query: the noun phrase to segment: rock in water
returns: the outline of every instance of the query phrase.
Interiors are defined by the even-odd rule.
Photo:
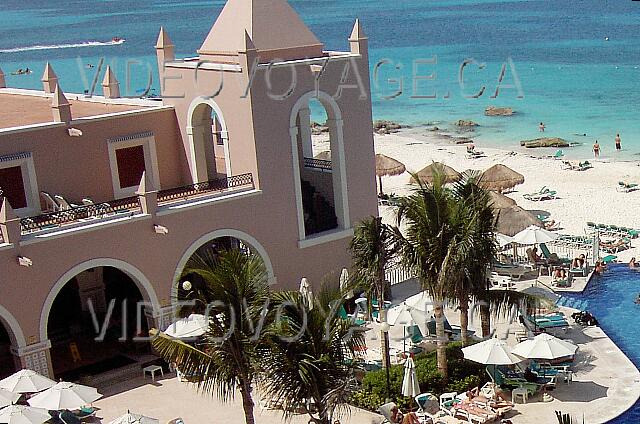
[[[569,142],[561,138],[555,137],[546,137],[530,140],[526,140],[520,141],[520,145],[529,148],[538,148],[547,147],[564,148],[570,146]]]
[[[513,108],[503,107],[488,106],[485,110],[485,115],[488,116],[510,116],[514,114]]]
[[[455,124],[456,126],[461,127],[475,127],[479,125],[473,121],[469,120],[458,120]]]
[[[374,122],[373,128],[375,133],[381,134],[385,134],[396,133],[403,127],[399,124],[391,121],[383,120],[378,120]]]

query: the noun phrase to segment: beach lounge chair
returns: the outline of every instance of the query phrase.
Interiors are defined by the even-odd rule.
[[[378,408],[378,412],[384,417],[384,419],[381,424],[386,423],[392,423],[391,418],[391,412],[394,407],[397,405],[393,402],[389,402],[384,404]]]
[[[76,411],[73,411],[73,413],[78,419],[82,421],[95,416],[97,411],[97,408],[89,407],[83,407]]]
[[[546,186],[541,188],[538,192],[526,194],[522,195],[527,200],[534,201],[551,200],[556,198],[557,192],[549,189]]]
[[[541,243],[539,246],[544,258],[546,259],[549,264],[567,264],[571,263],[571,260],[567,258],[562,258],[558,257],[558,255],[554,253],[551,253],[548,247],[545,243]]]
[[[555,159],[562,159],[560,158],[564,157],[564,153],[562,149],[560,149],[556,151],[556,152],[552,157]]]
[[[627,193],[638,189],[638,184],[632,183],[628,183],[621,181],[618,184],[617,191]]]
[[[55,212],[59,210],[59,208],[58,204],[54,201],[52,197],[49,193],[43,191],[39,194],[43,200],[45,204],[45,211],[48,212]]]
[[[63,196],[59,195],[55,195],[54,198],[58,205],[60,211],[61,210],[68,210],[79,207],[79,205],[72,204],[66,201],[66,200]]]
[[[75,415],[71,412],[66,410],[61,412],[59,416],[59,420],[64,424],[81,424],[81,420]]]

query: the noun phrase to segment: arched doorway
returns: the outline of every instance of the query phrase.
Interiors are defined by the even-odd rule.
[[[112,370],[134,365],[145,360],[151,351],[147,339],[149,326],[147,314],[158,304],[154,294],[148,292],[148,282],[137,281],[132,272],[113,266],[82,266],[77,273],[64,276],[54,288],[45,305],[42,317],[41,330],[51,343],[51,359],[54,376],[69,381],[94,377]]]
[[[198,98],[191,104],[188,114],[188,124],[187,129],[191,150],[191,166],[194,183],[208,181],[232,175],[229,156],[228,139],[225,122],[220,108],[211,99]]]
[[[335,100],[326,93],[313,91],[302,96],[293,107],[290,124],[290,130],[292,142],[295,185],[298,210],[300,240],[322,233],[349,228],[350,224],[347,193],[347,187],[341,112]]]
[[[204,235],[190,245],[183,255],[176,268],[172,290],[172,298],[174,301],[179,300],[184,300],[184,294],[182,291],[182,283],[186,280],[190,281],[195,278],[190,276],[184,277],[182,274],[189,260],[200,253],[207,250],[238,249],[248,254],[254,254],[260,257],[264,263],[269,281],[270,286],[276,284],[276,280],[272,263],[266,250],[255,238],[246,233],[237,230],[229,229],[221,229],[208,234]]]

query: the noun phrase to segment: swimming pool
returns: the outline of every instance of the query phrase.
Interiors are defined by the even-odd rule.
[[[625,265],[614,265],[602,276],[594,277],[582,294],[578,295],[564,295],[558,300],[558,304],[582,310],[589,310],[599,321],[601,327],[606,333],[637,367],[640,367],[640,326],[624,324],[637,322],[640,315],[640,305],[633,303],[640,292],[640,271],[630,269]],[[628,411],[618,418],[609,422],[614,424],[631,423],[640,423],[640,400]]]

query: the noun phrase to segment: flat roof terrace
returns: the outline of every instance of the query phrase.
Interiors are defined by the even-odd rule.
[[[53,122],[52,107],[52,95],[37,91],[8,89],[0,89],[0,129],[47,123]],[[71,106],[72,115],[74,119],[83,118],[106,114],[139,110],[156,106],[163,106],[161,102],[137,99],[105,99],[101,97],[84,98],[83,95],[67,94],[67,98]]]

